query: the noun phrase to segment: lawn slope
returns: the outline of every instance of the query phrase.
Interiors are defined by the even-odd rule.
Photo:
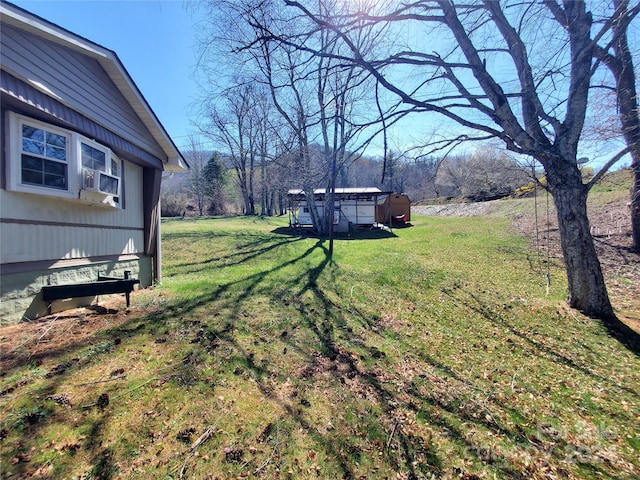
[[[163,221],[164,280],[161,289],[136,293],[130,313],[121,308],[48,322],[20,344],[5,345],[0,389],[2,478],[289,478],[293,479],[552,478],[636,478],[640,473],[640,359],[609,335],[602,325],[564,307],[566,287],[561,264],[552,261],[549,284],[528,239],[514,233],[506,217],[436,218],[417,215],[411,228],[356,234],[336,240],[334,258],[328,259],[326,241],[288,233],[286,219],[232,218]],[[101,330],[56,349],[47,349],[41,340],[67,334],[99,318]]]

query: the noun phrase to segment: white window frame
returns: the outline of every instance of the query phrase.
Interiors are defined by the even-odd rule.
[[[6,168],[7,190],[45,196],[77,200],[86,203],[95,204],[108,207],[121,208],[121,203],[124,167],[120,159],[107,147],[91,139],[74,132],[13,112],[7,112],[7,127],[6,142],[9,147],[8,151]],[[36,185],[22,182],[22,135],[23,125],[30,126],[66,137],[67,189],[62,189],[41,185]],[[82,181],[82,143],[105,153],[105,168],[103,172],[109,176],[117,178],[118,190],[116,194],[110,194],[94,190],[83,189]],[[113,172],[113,164],[117,165],[118,172]]]
[[[109,193],[115,197],[119,197],[120,191],[121,180],[119,172],[113,173],[113,166],[114,162],[118,166],[118,170],[120,170],[120,160],[112,153],[110,149],[96,142],[80,136],[78,149],[79,153],[78,158],[79,166],[82,179],[83,171],[84,169],[95,170],[110,177],[118,178],[118,188],[116,193]],[[95,169],[84,166],[82,149],[83,144],[105,154],[105,161],[104,170],[100,169]],[[85,187],[81,178],[80,185],[81,189]]]
[[[7,144],[9,148],[9,153],[7,159],[7,190],[66,198],[77,198],[77,194],[73,194],[78,191],[77,178],[74,174],[73,153],[73,140],[71,132],[9,111],[7,126]],[[51,187],[22,183],[22,131],[23,125],[27,125],[66,137],[67,189],[59,189]]]

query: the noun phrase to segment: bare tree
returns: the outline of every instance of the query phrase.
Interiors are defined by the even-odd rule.
[[[462,186],[461,193],[468,199],[472,201],[483,201],[506,197],[514,193],[517,188],[529,182],[530,176],[527,170],[504,152],[488,147],[478,148],[464,160],[464,167],[468,172],[467,180]]]
[[[208,187],[205,172],[205,168],[211,155],[204,151],[204,146],[194,137],[189,138],[189,150],[185,153],[191,167],[189,174],[189,178],[186,187],[189,192],[196,201],[199,216],[204,215],[205,206],[207,198]]]
[[[442,191],[443,187],[447,191],[446,196],[450,197],[455,196],[462,196],[465,192],[465,186],[470,184],[470,179],[472,172],[468,164],[469,163],[466,155],[453,155],[448,157],[441,159],[437,174],[436,181]]]
[[[254,185],[257,158],[261,154],[260,145],[262,126],[266,119],[261,115],[260,106],[260,100],[261,92],[250,84],[239,85],[224,92],[224,105],[213,107],[209,119],[210,123],[205,132],[219,145],[228,151],[236,174],[237,183],[243,199],[245,215],[256,215]]]
[[[268,215],[282,215],[287,212],[288,202],[287,194],[290,189],[299,188],[296,161],[297,156],[293,154],[292,144],[293,140],[291,136],[282,136],[283,132],[291,133],[282,122],[270,123],[271,127],[268,139],[269,147],[269,154],[261,165],[261,179],[262,213]]]
[[[574,1],[506,4],[489,0],[476,0],[460,3],[449,0],[427,0],[379,2],[340,16],[329,15],[307,3],[291,0],[284,3],[312,20],[315,29],[332,30],[347,48],[334,57],[366,70],[388,91],[418,112],[434,113],[468,130],[468,138],[476,140],[498,138],[510,151],[535,158],[545,169],[548,185],[556,206],[569,288],[568,303],[589,315],[617,322],[609,298],[589,227],[585,202],[591,184],[584,184],[578,164],[579,142],[586,116],[596,41],[612,30],[614,22],[605,22],[597,29],[584,1]],[[408,32],[403,43],[398,43],[383,56],[361,52],[355,39],[362,31],[357,25],[365,25],[370,35],[385,29]],[[332,55],[291,38],[280,38],[283,43],[322,57]],[[398,68],[411,68],[412,76],[398,80]]]
[[[393,150],[388,150],[383,160],[383,165],[381,183],[384,190],[399,192],[404,192],[403,187],[404,179],[401,174],[402,165],[403,161],[402,154]]]
[[[298,157],[296,172],[299,186],[305,191],[313,223],[319,235],[330,233],[333,216],[332,201],[328,200],[321,216],[315,204],[314,190],[322,186],[332,191],[336,176],[341,167],[357,157],[356,152],[375,137],[375,132],[364,133],[373,128],[380,129],[375,123],[381,112],[395,107],[386,105],[375,105],[374,86],[369,75],[357,66],[339,61],[330,56],[320,57],[287,45],[278,40],[282,35],[302,39],[298,34],[306,35],[308,20],[289,9],[285,9],[279,0],[227,0],[211,4],[211,10],[220,12],[233,23],[233,27],[217,33],[217,37],[206,45],[224,46],[236,57],[230,61],[254,83],[263,84],[268,91],[273,107],[295,141],[292,150]],[[334,31],[320,29],[313,35],[307,36],[306,41],[316,49],[337,55],[344,46]],[[333,0],[320,0],[317,5],[325,12],[335,12],[344,7],[344,2]],[[369,51],[378,43],[376,38],[363,35],[357,42],[362,51]],[[369,100],[368,105],[363,108],[365,95]]]
[[[164,189],[161,193],[161,217],[178,217],[184,215],[189,202],[189,199],[188,195],[174,189]]]
[[[606,65],[614,77],[616,102],[622,133],[632,160],[631,167],[634,173],[634,178],[631,190],[631,209],[633,246],[640,253],[640,111],[633,60],[628,39],[628,29],[640,11],[640,4],[637,3],[631,8],[628,0],[613,0],[615,11],[611,16],[602,20],[611,25],[610,35],[604,37],[608,42],[601,41],[594,49],[595,56]]]
[[[275,192],[274,183],[270,177],[273,169],[269,168],[274,156],[278,139],[277,128],[272,125],[274,114],[271,102],[267,94],[259,96],[256,100],[256,107],[257,113],[263,121],[258,122],[256,136],[255,148],[258,152],[259,181],[258,188],[260,200],[260,214],[269,216],[273,215],[273,203]]]

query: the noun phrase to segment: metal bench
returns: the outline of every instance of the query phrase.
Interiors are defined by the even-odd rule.
[[[140,280],[130,278],[131,271],[124,271],[124,278],[118,278],[98,275],[98,280],[94,282],[49,286],[43,286],[41,290],[42,292],[43,300],[47,301],[92,296],[121,293],[125,293],[127,309],[130,305],[130,294],[133,290],[135,285],[140,283]]]

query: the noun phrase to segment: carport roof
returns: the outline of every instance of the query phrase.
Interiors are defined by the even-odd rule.
[[[336,188],[335,191],[336,194],[375,194],[390,193],[388,192],[382,192],[379,188],[375,187],[350,187],[346,188]],[[303,189],[292,189],[288,191],[288,195],[301,195],[305,193]],[[314,195],[321,195],[327,193],[327,189],[323,188],[318,188],[313,191]]]

